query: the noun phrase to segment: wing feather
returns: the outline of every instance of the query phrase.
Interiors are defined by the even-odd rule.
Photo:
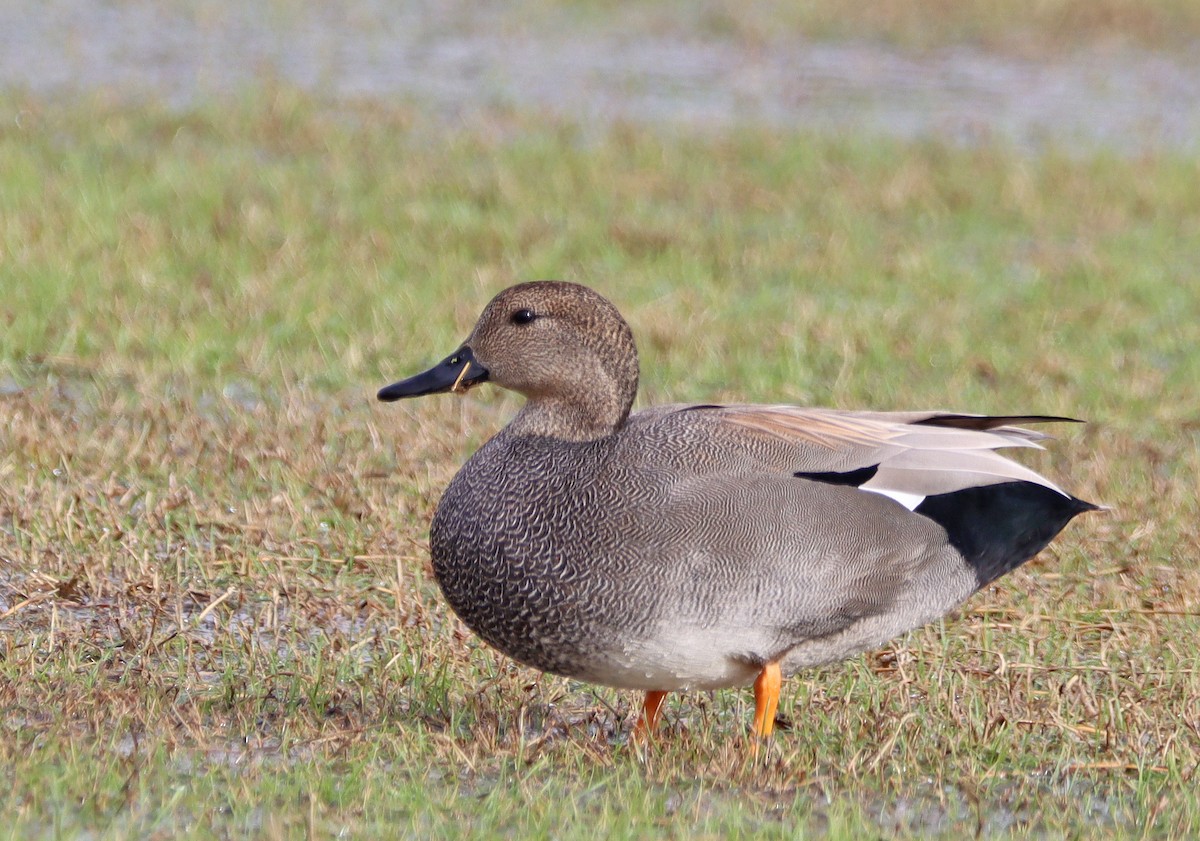
[[[1035,483],[1066,495],[1057,485],[1029,468],[994,451],[1003,448],[1023,447],[1040,449],[1046,434],[1012,425],[1016,422],[1050,422],[1070,419],[1041,416],[978,416],[939,412],[871,413],[805,408],[782,405],[729,405],[685,407],[679,411],[703,412],[717,417],[719,426],[732,434],[722,438],[744,446],[747,453],[767,467],[794,473],[847,472],[869,467],[877,468],[869,480],[862,483],[861,489],[922,497],[1014,480]]]

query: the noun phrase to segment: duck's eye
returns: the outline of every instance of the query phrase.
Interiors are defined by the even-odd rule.
[[[524,308],[516,311],[512,314],[511,319],[512,323],[519,325],[525,325],[534,321],[537,316],[531,309]]]

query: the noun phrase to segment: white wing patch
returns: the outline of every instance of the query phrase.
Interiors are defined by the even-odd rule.
[[[916,494],[881,488],[874,488],[863,485],[859,489],[869,492],[878,494],[892,499],[902,505],[909,510],[914,510],[926,499],[925,495]]]

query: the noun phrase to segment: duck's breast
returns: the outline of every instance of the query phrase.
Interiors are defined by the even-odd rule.
[[[437,508],[430,535],[434,573],[452,609],[485,641],[517,660],[541,669],[581,677],[590,677],[592,661],[620,648],[624,639],[637,637],[652,622],[653,596],[641,587],[642,577],[632,574],[631,517],[654,493],[652,476],[613,477],[613,440],[577,443],[532,436],[506,436],[503,432],[478,451],[451,482]]]

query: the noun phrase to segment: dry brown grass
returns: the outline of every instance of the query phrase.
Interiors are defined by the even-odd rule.
[[[627,773],[632,756],[619,745],[636,709],[636,698],[537,675],[486,651],[449,614],[430,582],[422,536],[438,491],[480,432],[500,423],[504,408],[468,400],[382,414],[343,400],[293,394],[250,409],[223,398],[172,401],[134,392],[115,398],[84,380],[10,394],[2,403],[11,443],[0,507],[5,533],[0,602],[4,670],[0,706],[20,737],[5,742],[6,764],[42,740],[113,744],[120,786],[76,781],[75,793],[95,815],[117,812],[137,798],[141,765],[162,756],[198,769],[246,764],[260,775],[276,762],[332,763],[383,752],[386,762],[427,764],[453,774],[457,785],[493,787],[509,767],[557,777],[560,767]],[[1056,549],[974,600],[964,614],[859,661],[792,680],[783,705],[795,728],[779,737],[766,768],[748,762],[744,732],[750,709],[741,694],[696,695],[669,702],[663,743],[639,758],[646,779],[671,792],[685,778],[719,782],[694,808],[721,810],[709,800],[745,795],[768,811],[858,790],[877,791],[863,806],[881,822],[914,820],[913,831],[970,820],[1056,826],[1065,809],[1103,809],[1117,828],[1155,819],[1133,806],[1144,789],[1168,792],[1192,784],[1200,758],[1200,663],[1194,647],[1200,575],[1160,554],[1180,525],[1155,515],[1187,491],[1167,483],[1154,501],[1075,524]],[[1113,465],[1129,464],[1131,443],[1094,434],[1065,446],[1088,470],[1075,480],[1094,487]],[[319,811],[343,817],[336,805],[322,801]]]

